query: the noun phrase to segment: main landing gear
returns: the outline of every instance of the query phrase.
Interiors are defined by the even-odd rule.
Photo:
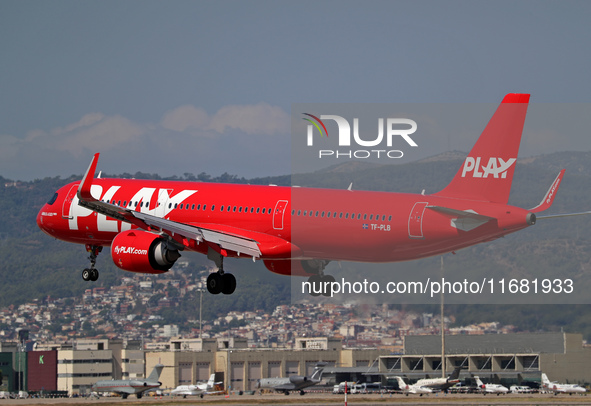
[[[208,253],[208,257],[214,261],[218,267],[218,271],[209,275],[207,279],[207,288],[210,294],[217,294],[222,293],[228,295],[232,294],[236,288],[236,280],[233,274],[225,273],[223,269],[223,256],[219,254],[215,255]]]
[[[332,296],[332,283],[335,282],[335,278],[331,275],[320,274],[316,275],[313,275],[308,278],[308,282],[310,285],[310,296],[318,296],[322,295],[328,297]]]
[[[95,269],[96,259],[98,255],[102,250],[103,248],[102,246],[86,245],[86,249],[90,254],[89,259],[91,264],[90,268],[87,268],[82,271],[82,279],[85,281],[94,281],[98,280],[99,274],[99,270]]]
[[[307,271],[314,274],[307,279],[310,287],[310,296],[318,296],[322,295],[328,297],[332,297],[332,283],[335,282],[335,278],[331,275],[324,274],[324,270],[330,261],[327,260],[311,260],[302,263],[302,267]]]

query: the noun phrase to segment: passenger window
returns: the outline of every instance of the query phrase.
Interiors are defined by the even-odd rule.
[[[327,212],[327,218],[330,218],[331,216],[331,212]]]
[[[358,221],[360,218],[361,220],[361,214],[360,212],[357,216]]]
[[[262,210],[262,214],[265,214],[265,210],[267,209],[263,208]]]
[[[178,208],[183,209],[183,206],[185,205],[181,204],[180,203],[180,207]]]
[[[215,209],[215,205],[212,205],[211,210],[212,211],[216,210]]]
[[[239,211],[240,214],[242,211],[242,206],[240,206],[238,211]]]
[[[370,215],[370,220],[373,220],[373,215],[374,214]],[[365,219],[365,218],[364,217],[364,219]]]
[[[391,221],[392,220],[392,216],[390,215],[388,219],[388,221]]]
[[[233,208],[233,212],[236,212],[237,206],[234,206]]]
[[[200,210],[201,209],[201,205],[199,203],[197,206],[197,210]]]
[[[367,218],[367,214],[364,214],[363,219],[366,220]]]
[[[123,206],[123,207],[127,206],[127,201],[124,201]]]
[[[207,206],[205,203],[203,206],[203,210],[205,211]]]
[[[298,211],[297,215],[300,216],[301,212],[301,210],[298,210]]]
[[[257,215],[260,211],[260,208],[257,207],[256,211]]]
[[[220,208],[220,211],[223,212],[224,211],[224,207],[223,204]]]
[[[325,213],[324,210],[321,214],[321,217],[324,217]]]
[[[343,215],[342,211],[339,215],[339,219],[340,217],[342,220]]]
[[[385,221],[386,216],[384,214],[382,217],[382,221]]]
[[[172,208],[172,203],[169,203],[169,209]]]
[[[315,216],[318,217],[319,212],[317,211],[316,210]]]
[[[191,210],[195,210],[195,204],[194,203],[191,207]]]
[[[346,213],[345,215],[345,219],[348,219],[349,217],[349,213]]]
[[[177,209],[178,205],[178,203],[175,203],[174,208],[175,209]]]
[[[272,210],[271,212],[271,208],[268,208],[268,212],[267,210],[268,214],[271,214]]]

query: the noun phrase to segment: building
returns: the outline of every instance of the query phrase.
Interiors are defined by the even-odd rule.
[[[445,337],[446,371],[451,372],[455,366],[463,366],[460,379],[477,375],[490,381],[508,386],[526,381],[540,382],[541,373],[545,372],[552,380],[567,383],[589,384],[591,380],[591,348],[583,347],[582,334],[554,333],[524,333],[519,334],[452,335]],[[441,377],[441,337],[436,335],[404,336],[404,355],[389,355],[380,357],[379,370],[382,374],[399,375],[414,380],[427,377]]]

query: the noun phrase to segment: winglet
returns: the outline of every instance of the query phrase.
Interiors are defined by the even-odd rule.
[[[83,178],[80,184],[78,189],[77,194],[79,200],[90,201],[96,200],[91,196],[91,188],[94,177],[98,163],[99,153],[95,153],[88,169]]]
[[[550,187],[542,200],[539,205],[529,210],[530,212],[535,213],[541,212],[546,210],[551,207],[554,200],[566,169],[562,169]]]

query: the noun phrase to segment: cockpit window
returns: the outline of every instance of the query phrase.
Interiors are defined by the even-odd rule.
[[[58,193],[56,192],[53,196],[47,203],[48,205],[52,205],[56,201],[58,197]]]

